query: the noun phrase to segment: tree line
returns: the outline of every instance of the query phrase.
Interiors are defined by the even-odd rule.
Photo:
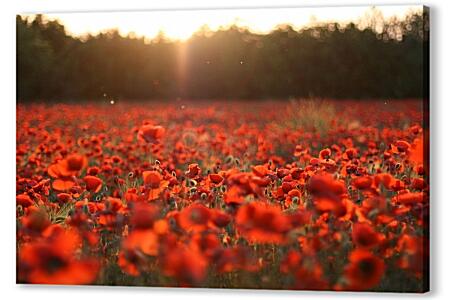
[[[82,38],[69,35],[62,24],[38,14],[32,19],[18,15],[16,19],[17,31],[17,101],[76,100],[92,100],[107,97],[122,99],[171,99],[178,98],[201,99],[249,99],[307,97],[358,98],[422,98],[426,92],[426,78],[428,47],[428,27],[427,16],[420,13],[412,13],[403,20],[382,21],[380,28],[380,19],[368,20],[365,27],[352,23],[345,25],[335,23],[321,24],[297,30],[288,25],[282,25],[267,34],[252,33],[248,29],[232,26],[214,32],[204,25],[187,41],[173,41],[161,34],[149,41],[141,37],[121,36],[116,29]]]

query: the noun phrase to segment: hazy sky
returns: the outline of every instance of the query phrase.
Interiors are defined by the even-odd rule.
[[[303,26],[313,24],[317,22],[334,21],[341,23],[352,21],[358,21],[372,8],[368,6],[354,6],[352,7],[322,7],[266,9],[238,9],[216,10],[147,11],[129,12],[117,12],[65,13],[45,14],[50,19],[59,19],[65,26],[68,33],[80,36],[88,33],[95,34],[113,28],[117,28],[121,34],[126,35],[132,31],[138,36],[153,37],[162,31],[171,39],[187,39],[204,24],[208,25],[212,30],[216,30],[221,26],[227,26],[231,24],[248,27],[251,31],[263,33],[271,31],[276,25],[289,23],[297,29]],[[412,10],[421,10],[423,6],[376,6],[381,11],[386,19],[395,16],[402,18]]]

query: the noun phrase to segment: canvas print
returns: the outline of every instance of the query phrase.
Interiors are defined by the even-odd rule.
[[[16,280],[18,284],[81,285],[392,292],[422,293],[429,290],[429,31],[428,8],[421,6],[336,7],[225,9],[53,13],[17,14],[16,243]]]

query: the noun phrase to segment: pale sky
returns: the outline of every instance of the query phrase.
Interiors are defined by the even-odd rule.
[[[351,7],[326,7],[249,9],[196,10],[160,11],[114,12],[87,12],[45,14],[48,19],[59,19],[65,26],[68,33],[79,37],[88,34],[96,34],[112,28],[117,28],[122,36],[132,32],[137,36],[143,36],[149,38],[156,36],[162,30],[168,38],[184,40],[188,38],[203,25],[208,25],[212,30],[216,30],[220,27],[234,24],[244,27],[248,27],[251,31],[259,33],[268,33],[279,24],[290,24],[296,29],[316,23],[331,21],[342,23],[359,20],[370,10],[371,6],[355,6]],[[382,12],[386,20],[394,16],[402,19],[409,11],[422,11],[422,6],[393,6],[377,6],[376,8]]]

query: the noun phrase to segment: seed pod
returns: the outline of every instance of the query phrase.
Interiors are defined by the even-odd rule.
[[[55,218],[55,223],[58,223],[56,224],[64,222],[66,218],[62,216],[59,216]]]
[[[233,157],[231,155],[229,156],[225,159],[225,163],[228,164],[232,162],[233,161]]]
[[[169,219],[169,224],[172,229],[176,228],[177,227],[177,223],[175,219],[173,217]]]

